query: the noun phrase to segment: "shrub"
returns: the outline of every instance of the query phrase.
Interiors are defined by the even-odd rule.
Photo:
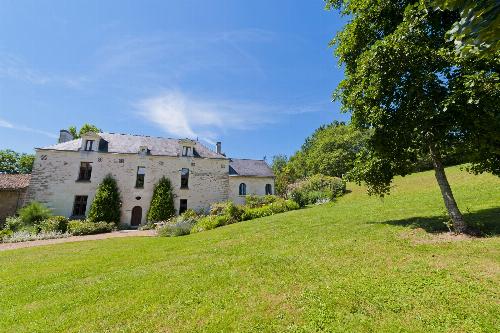
[[[163,176],[155,186],[151,202],[150,208],[147,215],[147,220],[153,222],[161,221],[165,221],[175,215],[174,201],[174,197],[170,180]]]
[[[9,230],[13,232],[15,232],[21,229],[22,229],[23,225],[24,225],[23,222],[20,217],[12,216],[11,217],[7,217],[4,226],[4,230]]]
[[[227,224],[235,223],[241,221],[241,217],[243,213],[243,208],[234,204],[232,201],[226,201],[228,202],[218,203],[212,204],[210,211],[211,215],[221,216],[225,216],[227,220]]]
[[[59,231],[63,233],[67,231],[68,224],[68,220],[66,217],[62,216],[53,216],[48,219],[41,222],[39,226],[40,226],[40,230],[43,232],[52,232]]]
[[[4,242],[2,241],[7,238],[13,234],[13,231],[8,229],[3,229],[1,230],[0,231],[0,242]]]
[[[299,205],[295,202],[291,200],[286,200],[278,198],[272,203],[268,205],[260,207],[254,208],[246,208],[243,213],[242,218],[243,221],[259,218],[276,214],[281,213],[292,210],[299,209]]]
[[[95,197],[90,208],[88,216],[88,220],[93,222],[102,221],[119,223],[120,219],[121,200],[119,190],[115,179],[109,174],[108,174],[98,186]]]
[[[38,202],[34,201],[19,210],[18,214],[22,221],[24,225],[33,225],[38,223],[50,217],[52,212],[46,207]]]
[[[115,227],[115,223],[103,222],[104,221],[98,222],[94,222],[78,220],[73,220],[68,222],[68,232],[73,235],[89,235],[94,234],[105,233],[113,231]]]
[[[270,204],[276,201],[279,197],[272,195],[259,196],[255,195],[249,195],[245,197],[245,206],[252,208],[262,207],[262,206]]]
[[[224,215],[210,215],[201,218],[197,222],[191,229],[191,233],[194,233],[202,231],[209,230],[228,224],[228,220],[226,216]]]
[[[340,178],[321,175],[315,175],[289,185],[287,189],[287,196],[296,202],[302,207],[308,204],[313,204],[319,202],[323,202],[328,200],[332,200],[343,195],[346,189],[346,183]]]

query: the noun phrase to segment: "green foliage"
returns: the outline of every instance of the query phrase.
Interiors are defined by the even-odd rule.
[[[119,223],[120,219],[121,200],[119,190],[116,181],[110,174],[106,176],[98,187],[88,215],[88,220],[92,222],[101,221]]]
[[[195,233],[199,232],[213,229],[218,227],[223,226],[228,224],[228,220],[227,216],[223,215],[209,215],[199,219],[189,232],[191,233]]]
[[[272,215],[287,212],[287,211],[299,209],[300,207],[298,203],[292,200],[286,200],[281,198],[277,198],[276,200],[266,205],[261,206],[252,208],[250,207],[245,207],[241,219],[243,221],[245,221]]]
[[[287,191],[288,196],[302,207],[308,204],[312,204],[324,201],[330,201],[343,195],[346,190],[346,184],[342,179],[318,174],[307,178],[289,185]]]
[[[194,225],[196,224],[199,218],[198,214],[194,210],[190,209],[182,214],[176,217],[172,218],[157,229],[157,235],[165,237],[172,237],[181,236],[189,234]]]
[[[76,126],[70,126],[68,130],[75,140],[79,138],[83,135],[90,132],[99,133],[102,131],[96,126],[91,124],[86,123],[79,129],[81,130],[77,130]]]
[[[252,208],[260,207],[266,205],[268,205],[278,200],[278,197],[273,195],[257,196],[259,195],[247,195],[245,198],[245,206]]]
[[[9,149],[0,150],[0,173],[15,174],[31,174],[35,156],[32,154],[18,153]]]
[[[399,2],[370,0],[332,0],[327,2],[329,7],[338,9],[351,19],[332,41],[337,56],[345,69],[345,78],[339,85],[333,97],[342,102],[342,109],[352,113],[352,122],[357,128],[364,129],[370,128],[373,132],[349,177],[356,182],[367,182],[371,194],[388,194],[393,176],[412,173],[421,156],[428,156],[431,148],[439,152],[436,159],[442,159],[450,152],[455,152],[472,162],[472,170],[476,172],[488,171],[500,176],[500,116],[498,106],[500,102],[499,58],[478,58],[472,55],[465,59],[456,56],[453,43],[447,41],[447,33],[460,18],[460,13],[456,10],[436,11],[422,1],[408,0]]]
[[[36,201],[33,201],[19,210],[18,214],[24,225],[28,226],[36,224],[50,217],[52,212],[46,207],[42,204]]]
[[[89,235],[94,234],[105,233],[113,231],[116,227],[115,223],[110,223],[102,221],[100,222],[93,222],[82,220],[72,220],[68,222],[68,233],[76,236],[83,235]]]
[[[483,57],[497,57],[500,50],[500,3],[496,0],[478,0],[474,1],[464,0],[428,0],[430,4],[442,10],[458,10],[460,14],[459,20],[455,21],[452,27],[447,34],[449,40],[453,42],[459,56],[466,57],[471,54]]]
[[[67,231],[68,226],[68,222],[69,222],[67,218],[63,216],[53,216],[48,219],[45,220],[40,223],[40,230],[43,232],[53,232],[58,231],[64,233]]]
[[[11,217],[7,217],[3,228],[5,229],[3,230],[9,230],[13,232],[20,230],[23,228],[24,224],[20,217],[16,216],[9,216]]]
[[[171,183],[169,179],[163,176],[156,185],[154,189],[150,207],[147,216],[148,221],[152,221],[154,222],[161,221],[165,221],[174,216],[176,212],[174,206],[174,196]]]
[[[293,155],[288,161],[282,156],[278,156],[273,159],[273,170],[276,176],[275,183],[276,192],[281,195],[286,194],[286,189],[288,185],[300,179],[317,174],[322,174],[330,176],[341,177],[352,170],[357,153],[363,148],[370,136],[371,131],[362,129],[357,129],[353,126],[340,122],[334,121],[333,123],[320,127],[309,137],[305,141],[300,150]]]

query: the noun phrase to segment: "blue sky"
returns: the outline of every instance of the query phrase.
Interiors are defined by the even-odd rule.
[[[343,75],[328,43],[344,22],[337,13],[325,11],[323,0],[291,0],[123,1],[0,1],[0,149],[8,148],[23,152],[32,152],[34,147],[42,147],[54,143],[60,129],[89,122],[108,132],[128,133],[180,138],[185,137],[198,138],[209,145],[222,140],[223,151],[232,157],[261,158],[281,154],[291,155],[318,126],[336,120],[347,120],[349,115],[339,113],[339,105],[331,102],[331,94]]]

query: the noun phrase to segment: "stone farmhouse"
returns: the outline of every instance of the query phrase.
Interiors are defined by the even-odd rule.
[[[162,176],[169,178],[174,190],[176,211],[181,213],[187,209],[207,211],[212,203],[230,200],[238,204],[244,204],[246,194],[261,195],[272,194],[274,190],[274,174],[264,160],[234,159],[228,158],[221,151],[221,143],[218,141],[215,152],[197,141],[188,139],[175,139],[111,133],[88,133],[75,141],[69,132],[61,130],[58,144],[43,148],[37,148],[30,184],[27,193],[27,201],[38,201],[51,208],[54,214],[75,218],[83,218],[87,214],[99,184],[107,174],[111,174],[117,181],[122,201],[121,223],[137,226],[146,222],[146,218],[155,185]]]

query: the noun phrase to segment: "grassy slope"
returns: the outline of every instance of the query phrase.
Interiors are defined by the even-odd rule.
[[[220,331],[369,331],[462,332],[491,331],[500,326],[500,239],[496,237],[448,242],[432,242],[433,236],[420,229],[414,230],[405,224],[420,225],[428,229],[440,222],[431,217],[442,215],[443,205],[431,172],[398,179],[392,195],[383,200],[367,197],[361,188],[351,187],[353,191],[336,203],[242,223],[185,237],[173,238],[133,238],[83,242],[9,251],[0,253],[0,330],[13,332],[30,331],[191,331],[195,330]],[[488,175],[472,176],[451,167],[449,177],[462,209],[469,208],[475,221],[495,221],[500,225],[500,179]]]

